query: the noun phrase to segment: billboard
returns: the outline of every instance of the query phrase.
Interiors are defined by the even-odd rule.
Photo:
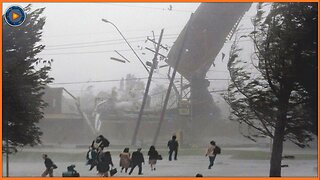
[[[181,32],[173,46],[169,52],[167,62],[172,67],[174,67],[178,57],[179,52],[181,48],[183,38],[186,38],[183,53],[182,51],[181,59],[177,71],[184,77],[189,80],[190,80],[193,74],[196,74],[204,77],[220,50],[222,48],[226,38],[236,23],[250,7],[252,3],[201,3],[197,10],[191,17],[188,23]],[[189,24],[188,34],[186,36],[186,28]]]

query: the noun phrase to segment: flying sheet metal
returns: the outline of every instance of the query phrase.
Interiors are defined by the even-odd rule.
[[[239,19],[250,7],[252,3],[201,3],[197,10],[192,16],[187,24],[179,35],[173,46],[169,52],[167,62],[173,68],[179,52],[181,48],[183,37],[187,38],[181,60],[177,70],[180,74],[189,80],[191,79],[192,75],[196,74],[204,77],[220,50],[222,48],[226,38],[233,27]],[[188,34],[185,37],[186,27],[188,24],[190,25]]]

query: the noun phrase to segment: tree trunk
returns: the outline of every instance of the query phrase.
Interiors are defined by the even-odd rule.
[[[285,132],[286,123],[287,123],[286,117],[287,113],[288,100],[290,95],[290,90],[289,93],[283,93],[280,100],[279,110],[279,114],[276,121],[275,130],[274,134],[272,151],[270,163],[270,169],[269,176],[272,177],[281,177],[281,164],[282,160],[283,144]]]
[[[281,163],[283,148],[284,133],[285,127],[285,119],[279,119],[276,124],[274,136],[273,141],[272,153],[270,163],[270,171],[269,176],[272,177],[281,177]]]

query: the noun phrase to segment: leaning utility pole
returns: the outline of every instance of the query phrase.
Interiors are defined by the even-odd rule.
[[[173,68],[174,68],[170,81],[169,87],[168,87],[164,103],[160,118],[160,119],[155,136],[154,135],[153,145],[155,145],[157,141],[160,131],[161,126],[163,122],[167,106],[169,99],[170,94],[172,86],[173,86],[173,82],[175,78],[176,73],[181,57],[182,54],[184,50],[184,47],[188,33],[189,27],[189,23],[187,23],[186,32],[183,39],[181,47],[178,54],[177,59]],[[191,21],[192,15],[191,16],[189,22]]]
[[[161,32],[158,43],[157,44],[155,53],[152,63],[153,61],[151,68],[149,72],[149,75],[145,91],[143,98],[142,104],[141,107],[138,118],[137,122],[133,136],[131,145],[136,145],[136,143],[138,132],[142,117],[144,109],[148,95],[149,90],[153,74],[154,69],[157,64],[158,63],[157,58],[159,51],[161,45],[160,45],[162,38],[162,34],[163,36],[164,29],[162,29]]]
[[[97,135],[97,133],[90,121],[86,114],[81,110],[79,100],[66,89],[64,87],[63,90],[75,100],[75,104],[79,113],[83,119],[84,120],[85,120],[88,125],[89,126],[91,130],[94,135]]]

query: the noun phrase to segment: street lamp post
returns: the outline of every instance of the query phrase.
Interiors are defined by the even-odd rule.
[[[159,41],[157,44],[154,58],[153,59],[153,63],[152,63],[150,71],[142,61],[134,50],[123,35],[117,27],[116,25],[111,22],[105,19],[102,19],[103,22],[109,23],[114,26],[125,41],[127,44],[131,49],[149,74],[149,75],[145,91],[143,98],[142,103],[139,114],[136,126],[134,132],[131,145],[136,145],[137,137],[138,132],[142,117],[144,109],[148,95],[149,89],[151,82],[153,73],[155,66],[158,62],[157,61],[157,56],[158,56],[161,44],[162,37],[164,30],[162,28],[159,40]]]
[[[115,27],[116,29],[125,41],[130,48],[141,63],[147,71],[148,73],[149,71],[149,70],[146,66],[142,61],[135,51],[124,36],[123,35],[116,25],[110,21],[106,20],[107,19],[102,19],[103,22],[108,23]]]

